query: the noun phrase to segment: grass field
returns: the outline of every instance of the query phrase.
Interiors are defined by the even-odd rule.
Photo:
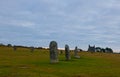
[[[24,48],[18,48],[17,51],[13,51],[13,48],[9,47],[0,47],[0,77],[120,77],[120,54],[101,53],[97,53],[81,52],[78,54],[82,57],[79,59],[75,59],[71,51],[71,61],[65,61],[65,57],[63,52],[63,54],[59,54],[59,63],[55,64],[50,64],[49,55],[49,50],[41,50],[35,49],[34,53],[30,52],[30,49]]]

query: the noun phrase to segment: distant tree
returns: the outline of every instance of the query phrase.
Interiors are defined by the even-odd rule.
[[[0,43],[0,46],[6,46],[2,43]]]
[[[105,49],[103,48],[101,48],[101,52],[105,53]]]
[[[37,49],[44,49],[42,47],[38,47]]]
[[[12,47],[12,45],[10,44],[6,45],[9,47]]]
[[[106,49],[105,49],[107,53],[113,53],[113,50],[110,48],[106,47]]]
[[[97,47],[95,48],[96,52],[101,52],[101,47]]]

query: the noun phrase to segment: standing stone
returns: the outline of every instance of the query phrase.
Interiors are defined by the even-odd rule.
[[[58,49],[57,42],[55,41],[51,41],[49,46],[50,52],[50,63],[58,63]]]
[[[67,45],[65,45],[65,56],[67,61],[71,59],[70,54],[69,46]]]
[[[17,47],[15,46],[13,46],[14,51],[18,50],[17,49]]]
[[[76,58],[80,58],[80,56],[78,56],[78,49],[76,45],[74,52],[74,57]]]
[[[32,53],[34,51],[34,47],[30,47]]]

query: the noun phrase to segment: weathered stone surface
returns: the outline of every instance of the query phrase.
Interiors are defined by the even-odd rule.
[[[65,45],[65,56],[67,61],[71,59],[70,54],[69,46],[67,45]]]
[[[74,57],[76,58],[80,58],[80,56],[78,56],[78,49],[76,45],[74,52]]]
[[[55,41],[51,41],[49,46],[50,52],[50,63],[58,63],[59,62],[58,57],[58,49],[57,42]]]

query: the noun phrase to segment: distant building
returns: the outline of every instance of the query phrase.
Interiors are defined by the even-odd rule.
[[[90,46],[89,44],[88,51],[89,52],[98,52],[109,53],[113,53],[113,50],[111,48],[105,47],[107,48],[95,47],[95,44],[94,46]]]
[[[94,46],[90,46],[89,44],[88,51],[89,52],[95,52],[95,44]]]

